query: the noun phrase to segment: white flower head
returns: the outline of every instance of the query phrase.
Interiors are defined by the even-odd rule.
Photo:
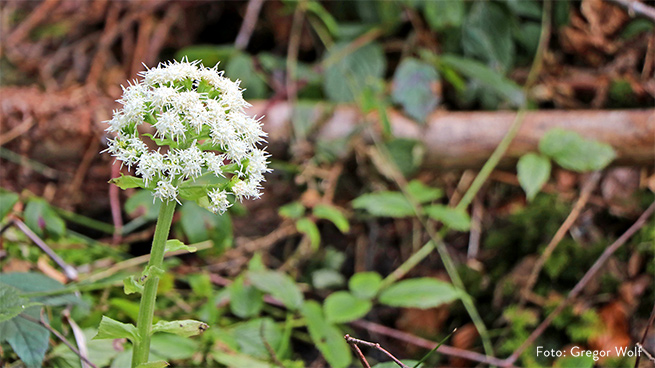
[[[264,174],[269,172],[266,151],[257,147],[265,140],[266,134],[262,129],[260,120],[246,115],[244,109],[250,105],[244,100],[239,81],[234,82],[223,76],[223,71],[202,66],[198,60],[190,62],[185,59],[161,64],[138,74],[143,80],[130,82],[127,87],[123,87],[123,96],[118,101],[123,107],[115,111],[107,129],[113,135],[106,150],[129,168],[136,166],[135,174],[143,178],[143,187],[152,191],[155,197],[163,201],[178,200],[191,192],[197,193],[196,189],[185,191],[180,189],[195,183],[194,189],[203,184],[196,184],[197,179],[209,175],[218,178],[208,181],[205,191],[209,203],[208,208],[216,213],[224,213],[230,205],[228,194],[239,200],[260,197]],[[140,126],[150,124],[153,135],[142,134],[149,129]],[[237,176],[233,181],[228,175]],[[151,148],[155,144],[160,147]]]

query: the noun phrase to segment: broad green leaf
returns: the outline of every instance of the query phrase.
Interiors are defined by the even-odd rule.
[[[371,299],[375,297],[381,285],[382,281],[382,277],[376,272],[360,272],[353,275],[350,279],[348,284],[349,288],[353,294],[360,298],[367,299]]]
[[[458,231],[466,231],[470,229],[470,218],[464,209],[457,209],[441,205],[431,205],[424,208],[427,215],[431,218],[437,221],[440,221],[447,226]]]
[[[305,212],[305,208],[298,200],[293,202],[289,203],[282,206],[277,210],[280,216],[291,219],[297,219],[303,216]]]
[[[415,279],[403,280],[398,282],[383,290],[379,297],[380,303],[396,307],[418,308],[422,309],[433,308],[460,298],[460,292],[449,283],[432,278],[417,278]]]
[[[395,362],[391,361],[386,361],[388,362],[384,362],[376,364],[371,368],[397,368],[398,366]],[[406,359],[401,359],[401,362],[406,365],[410,367],[414,367],[419,361],[418,360]],[[422,368],[425,366],[422,364],[417,368]]]
[[[550,176],[551,168],[550,160],[544,156],[534,153],[529,153],[522,156],[519,160],[517,166],[517,171],[519,183],[526,193],[528,201],[532,201],[537,194],[548,180]]]
[[[616,153],[610,145],[592,140],[586,139],[577,133],[556,128],[547,132],[542,138],[539,143],[539,148],[542,153],[556,161],[558,165],[566,169],[574,171],[583,172],[600,170],[604,168],[616,158]]]
[[[463,0],[449,0],[447,1],[426,1],[424,7],[424,15],[431,29],[435,31],[440,31],[452,27],[458,27],[463,23],[465,12],[465,5]]]
[[[444,64],[469,78],[475,79],[490,91],[494,92],[508,101],[514,106],[520,106],[523,102],[525,98],[521,87],[511,80],[507,79],[502,75],[483,64],[475,60],[454,55],[450,55],[446,54],[439,57],[439,62]]]
[[[15,193],[11,192],[4,192],[0,194],[0,220],[4,218],[10,212],[13,207],[19,200],[19,195]]]
[[[302,304],[303,300],[303,295],[293,279],[287,275],[282,273],[268,270],[263,270],[259,271],[248,271],[248,278],[253,285],[262,291],[271,295],[283,303],[287,308],[294,310],[298,309]]]
[[[189,359],[196,353],[201,350],[200,345],[197,339],[191,339],[173,334],[158,334],[151,337],[151,349],[150,360],[182,360]]]
[[[243,94],[245,99],[261,99],[266,97],[267,91],[267,86],[265,81],[261,76],[257,69],[255,69],[252,56],[242,53],[237,53],[229,61],[225,69],[226,74],[235,80],[237,79],[241,80],[240,87],[245,89]]]
[[[46,276],[40,273],[30,272],[16,272],[0,274],[0,283],[12,286],[25,293],[31,293],[57,291],[65,289],[65,286],[57,281]],[[70,304],[74,304],[83,306],[87,304],[75,294],[72,293],[49,296],[43,296],[31,298],[31,301],[40,303],[51,306],[57,306]]]
[[[127,324],[117,321],[103,315],[96,336],[92,339],[113,339],[126,338],[133,342],[140,341],[137,330],[135,326],[131,324]]]
[[[318,218],[325,219],[330,221],[343,233],[347,233],[350,229],[350,225],[347,219],[341,211],[337,208],[333,206],[324,204],[317,204],[313,209],[313,215]]]
[[[407,178],[408,178],[415,174],[422,164],[425,153],[425,148],[421,142],[415,139],[399,138],[393,138],[383,143],[384,146],[396,168]]]
[[[235,315],[241,318],[248,318],[259,314],[263,306],[263,295],[258,289],[251,285],[245,285],[243,276],[238,276],[228,288],[230,292],[230,311]]]
[[[178,320],[176,321],[160,321],[152,326],[152,334],[156,333],[161,332],[169,333],[184,337],[196,336],[203,333],[210,326],[203,322],[192,320]]]
[[[356,297],[352,294],[346,291],[338,291],[329,295],[324,302],[323,308],[326,320],[331,323],[346,323],[365,316],[372,309],[372,304],[370,300],[362,299]]]
[[[145,363],[142,363],[137,366],[137,368],[162,368],[166,367],[170,365],[168,362],[161,360],[157,361],[153,361]]]
[[[332,36],[337,36],[339,29],[339,25],[333,16],[317,1],[309,1],[304,3],[305,9],[320,19],[324,24]]]
[[[386,61],[382,47],[376,43],[370,43],[351,51],[353,45],[349,43],[339,43],[331,48],[328,52],[324,61],[325,67],[325,74],[323,88],[328,98],[333,102],[353,102],[357,100],[366,86],[370,84],[374,81],[383,77],[386,67]]]
[[[279,347],[281,346],[283,335],[281,328],[270,318],[260,318],[251,320],[237,325],[232,331],[232,333],[238,344],[241,352],[260,359],[266,359],[271,357],[266,347],[266,343],[277,353]]]
[[[197,204],[190,202],[185,202],[184,204],[180,209],[180,222],[183,230],[187,238],[190,243],[197,243],[209,239],[208,227],[209,227],[210,220],[209,216],[214,216]]]
[[[345,368],[350,366],[352,359],[350,349],[343,337],[343,333],[335,326],[329,323],[325,320],[321,306],[316,301],[307,301],[302,305],[301,313],[306,320],[311,339],[322,354],[331,368]]]
[[[149,220],[153,220],[157,218],[162,202],[160,201],[153,201],[153,194],[148,190],[139,190],[128,198],[124,206],[126,212],[131,216],[136,216],[140,208],[144,217]]]
[[[492,69],[504,74],[512,67],[515,49],[512,37],[512,19],[511,15],[505,12],[499,4],[488,2],[474,2],[469,11],[464,25],[462,29],[462,44],[465,54],[485,61],[490,65]]]
[[[223,365],[227,367],[237,367],[260,368],[276,368],[276,366],[265,361],[259,360],[252,357],[248,355],[235,352],[227,352],[218,350],[214,350],[211,354],[214,360]]]
[[[393,80],[392,99],[395,103],[402,105],[406,113],[412,118],[424,124],[427,117],[437,106],[439,102],[439,98],[435,92],[435,86],[439,78],[437,72],[433,66],[417,59],[411,58],[405,58],[400,64],[395,72]],[[438,0],[434,3],[441,3]]]
[[[308,218],[302,218],[296,221],[296,228],[299,232],[304,234],[308,236],[310,240],[311,246],[314,251],[318,250],[320,245],[321,237],[318,228],[314,222]]]
[[[213,286],[208,273],[195,273],[189,275],[188,282],[194,294],[198,296],[203,297],[210,298],[213,294]]]
[[[48,347],[50,332],[45,328],[39,324],[20,317],[18,317],[0,323],[0,341],[7,341],[17,355],[28,368],[36,368],[41,367]],[[23,314],[27,315],[36,320],[41,320],[41,307],[32,307],[24,310]]]
[[[352,201],[353,208],[365,210],[372,215],[382,217],[392,217],[396,218],[411,217],[416,215],[412,206],[405,196],[401,192],[383,191],[382,192],[368,193],[360,196]]]
[[[30,302],[26,297],[21,296],[21,292],[17,289],[11,286],[4,284],[0,284],[0,323],[11,319],[17,316],[27,308],[33,306],[40,304],[38,303]]]
[[[65,222],[56,213],[45,200],[38,198],[32,198],[27,204],[24,211],[25,222],[27,226],[39,236],[44,236],[44,229],[48,231],[48,235],[59,237],[64,235],[66,229]]]
[[[124,289],[124,293],[128,295],[135,293],[142,293],[143,291],[144,285],[142,281],[137,280],[136,276],[133,275],[128,277],[123,280]]]
[[[179,250],[185,250],[191,253],[193,253],[197,251],[197,247],[191,247],[176,239],[171,239],[166,241],[165,248],[165,252],[171,252]]]
[[[191,46],[188,46],[178,51],[175,55],[175,60],[182,60],[182,58],[186,57],[190,60],[202,60],[202,64],[208,67],[213,67],[220,62],[221,63],[226,63],[238,50],[232,45],[195,45]],[[223,66],[226,64],[220,64]]]
[[[343,275],[338,271],[328,268],[322,268],[315,271],[311,274],[312,281],[312,285],[317,289],[326,289],[333,288],[333,289],[341,287],[345,283],[345,279]]]
[[[406,190],[416,201],[422,204],[428,203],[440,198],[443,196],[443,191],[440,189],[427,186],[423,184],[420,180],[414,179],[408,183]]]
[[[132,176],[128,176],[121,174],[121,176],[116,178],[112,178],[108,183],[113,184],[124,190],[132,188],[143,188],[143,189],[147,188],[142,178]]]
[[[87,358],[98,367],[105,367],[109,366],[113,359],[119,355],[120,351],[116,350],[113,340],[92,340],[93,336],[98,332],[95,329],[87,328],[82,331],[85,339],[88,353]],[[55,362],[59,359],[63,360],[66,364],[62,365],[53,364],[52,367],[82,368],[80,361],[79,356],[64,344],[58,344],[49,352],[49,357],[53,357]],[[128,360],[127,364],[119,367],[121,368],[130,366],[130,361]],[[124,344],[128,346],[131,344]]]

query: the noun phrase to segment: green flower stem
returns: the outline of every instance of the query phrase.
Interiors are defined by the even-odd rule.
[[[150,350],[150,343],[156,297],[159,280],[159,275],[150,275],[146,281],[141,299],[137,324],[137,329],[140,340],[133,345],[132,368],[134,368],[143,363],[148,362]],[[165,246],[169,233],[176,205],[174,199],[163,203],[160,209],[151,250],[150,260],[147,267],[149,268],[153,267],[162,268],[163,261],[165,250]]]

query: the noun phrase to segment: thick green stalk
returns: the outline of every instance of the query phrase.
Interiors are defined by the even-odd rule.
[[[151,334],[156,297],[159,280],[159,276],[154,271],[147,279],[145,283],[141,299],[137,324],[137,329],[140,341],[135,343],[133,349],[132,364],[132,368],[147,362],[149,358]],[[157,222],[151,250],[150,260],[146,269],[155,267],[161,269],[162,267],[165,250],[165,246],[169,233],[175,209],[176,202],[172,200],[162,204]]]

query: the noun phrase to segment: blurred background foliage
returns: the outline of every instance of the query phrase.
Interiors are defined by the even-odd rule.
[[[397,134],[400,129],[428,129],[432,116],[458,111],[649,109],[654,103],[655,38],[652,19],[632,16],[613,1],[596,0],[544,2],[527,0],[483,1],[448,0],[330,1],[96,1],[48,0],[41,2],[2,1],[0,83],[3,102],[0,141],[1,284],[9,286],[7,293],[43,293],[26,301],[39,302],[24,313],[42,320],[76,344],[86,341],[87,355],[97,366],[126,367],[131,355],[126,341],[91,340],[103,314],[124,321],[136,320],[139,299],[123,294],[120,281],[144,263],[159,207],[145,191],[111,192],[106,181],[121,171],[107,155],[98,155],[105,142],[102,120],[108,119],[124,84],[146,66],[184,57],[223,69],[228,77],[241,80],[245,95],[266,118],[273,169],[262,200],[232,207],[226,216],[214,216],[192,202],[183,202],[174,218],[173,236],[197,247],[198,253],[166,258],[170,273],[163,276],[156,307],[161,318],[197,318],[212,325],[200,338],[190,340],[164,334],[153,337],[153,357],[187,367],[345,367],[358,365],[342,335],[379,342],[399,358],[419,359],[457,326],[458,330],[446,344],[460,352],[491,353],[483,343],[490,340],[494,355],[503,359],[515,351],[568,294],[602,253],[653,201],[653,165],[606,166],[618,156],[611,146],[565,131],[551,131],[531,153],[494,171],[469,206],[457,207],[480,167],[444,168],[427,163],[425,141]],[[549,349],[582,348],[602,350],[631,345],[642,338],[653,303],[655,225],[650,221],[621,248],[535,343]],[[82,366],[75,354],[40,325],[16,317],[0,323],[2,366]],[[521,354],[516,366],[622,367],[634,364],[634,358],[543,357],[530,348]],[[393,273],[434,237],[435,230],[443,237],[463,290],[437,252],[429,252],[397,280]],[[526,300],[521,293],[544,250],[572,213],[575,219],[544,263],[543,269]],[[438,352],[429,356],[424,366],[487,366],[487,361]],[[387,357],[376,350],[363,351],[371,363],[388,368]],[[60,258],[61,263],[44,254],[20,222]],[[465,298],[469,297],[488,331],[479,331]],[[77,281],[61,270],[62,263],[77,270]],[[540,58],[534,80],[528,83],[536,54]],[[327,127],[354,128],[343,135],[322,128]],[[643,346],[655,350],[652,330]],[[550,41],[538,52],[544,34]],[[26,331],[23,341],[14,331]]]

